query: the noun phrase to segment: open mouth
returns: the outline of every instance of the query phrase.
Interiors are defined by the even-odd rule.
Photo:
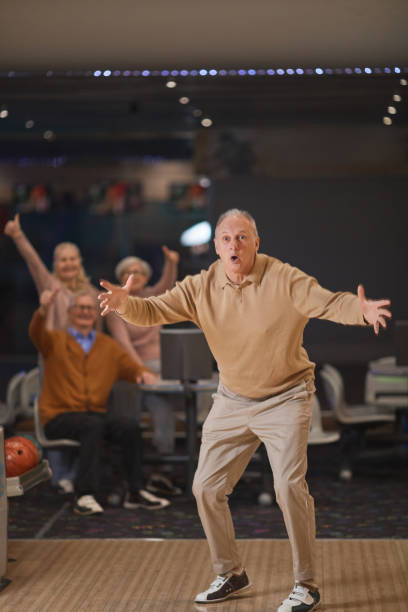
[[[239,257],[236,255],[231,255],[230,259],[232,262],[236,262],[239,261]]]

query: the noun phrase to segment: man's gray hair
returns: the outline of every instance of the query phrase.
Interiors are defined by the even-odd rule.
[[[215,231],[216,236],[218,226],[227,218],[233,216],[244,216],[252,225],[255,232],[256,237],[258,237],[258,232],[255,220],[251,214],[248,211],[235,208],[232,208],[221,214],[216,224]]]
[[[69,298],[68,305],[68,309],[72,308],[76,305],[76,301],[78,297],[86,296],[90,296],[92,299],[98,311],[99,309],[99,303],[95,292],[90,290],[83,290],[76,293],[72,293]]]
[[[120,283],[123,275],[132,264],[138,263],[141,265],[143,272],[147,278],[149,280],[152,275],[152,269],[150,265],[145,261],[140,258],[133,256],[128,256],[119,261],[115,268],[115,276]]]

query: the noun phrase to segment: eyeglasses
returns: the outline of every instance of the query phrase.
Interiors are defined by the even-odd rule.
[[[77,305],[77,304],[73,306],[75,309],[82,312],[89,311],[95,311],[98,309],[94,306],[88,305]]]

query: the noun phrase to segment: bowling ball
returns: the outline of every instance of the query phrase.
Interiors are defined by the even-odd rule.
[[[19,476],[37,465],[39,461],[39,454],[37,449],[33,442],[21,436],[16,436],[6,439],[5,444],[6,475],[9,477]]]
[[[41,445],[38,441],[33,435],[23,433],[25,434],[20,434],[19,437],[22,437],[32,442],[36,447],[38,451],[39,456],[39,460],[40,462],[43,457],[43,450]]]

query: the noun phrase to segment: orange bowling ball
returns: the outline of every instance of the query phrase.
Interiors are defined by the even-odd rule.
[[[18,476],[31,469],[37,465],[39,461],[39,453],[34,443],[30,440],[21,436],[15,436],[5,440],[5,450],[6,472],[7,477],[11,477]]]

